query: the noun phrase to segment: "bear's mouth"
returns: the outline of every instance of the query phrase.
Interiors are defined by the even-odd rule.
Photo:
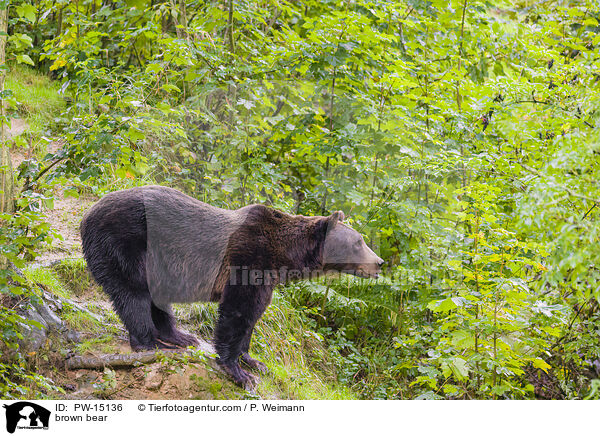
[[[381,269],[379,266],[375,265],[371,268],[360,265],[354,264],[325,264],[322,270],[326,273],[331,273],[335,272],[353,275],[357,277],[369,279],[378,279],[380,275]]]
[[[375,271],[369,271],[361,269],[357,269],[354,273],[355,276],[362,278],[373,279],[378,279],[379,277],[379,273],[382,271],[379,269]]]

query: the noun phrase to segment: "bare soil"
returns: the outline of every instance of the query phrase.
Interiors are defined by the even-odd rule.
[[[81,243],[79,235],[79,224],[84,214],[97,198],[82,197],[78,198],[70,197],[65,197],[63,186],[57,186],[54,190],[54,203],[52,208],[46,211],[47,221],[51,226],[60,235],[59,239],[55,240],[50,250],[43,253],[38,257],[37,262],[42,264],[70,257],[81,257]],[[11,126],[7,133],[7,139],[13,138],[26,132],[28,127],[26,120],[14,117],[11,121]],[[16,169],[25,159],[29,159],[32,152],[31,148],[26,150],[22,148],[14,148],[11,153],[12,168]],[[59,150],[64,144],[60,141],[52,141],[47,146],[47,153],[53,153]]]

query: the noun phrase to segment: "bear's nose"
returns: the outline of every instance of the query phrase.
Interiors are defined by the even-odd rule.
[[[378,259],[377,264],[378,266],[382,266],[385,262],[383,259],[379,258]]]

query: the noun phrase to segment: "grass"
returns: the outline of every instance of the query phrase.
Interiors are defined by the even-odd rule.
[[[40,285],[50,292],[66,300],[70,300],[75,296],[81,296],[85,294],[97,299],[93,286],[80,260],[66,260],[52,269],[41,267],[31,267],[24,270],[25,277],[33,284]],[[107,313],[97,318],[92,315],[93,312],[85,312],[63,300],[62,310],[60,316],[66,322],[70,329],[97,336],[103,333],[118,333],[118,328],[113,324],[108,324],[108,319],[115,320],[117,316],[111,317]],[[92,287],[87,290],[83,287],[86,283]],[[88,290],[92,288],[92,294]]]
[[[92,291],[94,294],[97,289],[97,286],[89,274],[86,269],[86,264],[84,259],[66,259],[54,266],[53,270],[64,285],[67,286],[72,293],[77,296],[81,296]]]
[[[63,320],[66,321],[70,328],[77,331],[83,331],[93,333],[99,333],[104,329],[101,323],[100,323],[92,316],[88,313],[76,310],[75,308],[68,308],[65,310],[63,310],[62,317]]]
[[[9,110],[12,116],[18,116],[27,120],[29,127],[27,132],[35,138],[41,136],[53,123],[55,116],[61,112],[65,106],[65,102],[59,94],[60,83],[53,81],[47,76],[23,65],[11,65],[4,87],[12,91],[12,97],[8,99],[9,103]]]
[[[95,353],[115,353],[118,349],[118,345],[115,341],[115,335],[112,333],[108,333],[103,335],[83,340],[75,346],[76,351],[80,354],[84,354],[90,352]]]
[[[357,399],[357,395],[348,388],[339,384],[324,380],[313,369],[300,366],[286,365],[275,363],[269,363],[265,358],[265,362],[268,365],[270,373],[262,377],[262,381],[258,388],[259,395],[266,399],[272,398],[285,399],[318,400],[346,400]]]
[[[257,391],[259,397],[281,399],[354,399],[358,397],[355,392],[337,382],[336,367],[321,337],[314,332],[314,326],[296,310],[286,296],[276,291],[273,296],[273,302],[256,326],[250,351],[253,356],[267,364],[270,373],[262,376]],[[32,282],[41,284],[50,291],[64,298],[86,299],[88,311],[102,314],[102,322],[85,312],[64,303],[61,315],[70,328],[84,333],[84,340],[75,346],[77,353],[109,353],[118,352],[120,322],[114,312],[102,308],[102,295],[87,273],[83,259],[64,260],[52,268],[30,268],[25,271],[26,277]],[[187,304],[174,306],[175,315],[181,327],[201,337],[211,338],[217,318],[217,304]],[[214,373],[215,379],[193,381],[216,398],[222,397],[217,392],[230,384],[222,374]],[[224,398],[236,397],[225,392]]]
[[[31,283],[36,284],[36,283],[41,285],[56,295],[63,298],[70,298],[71,294],[66,286],[65,287],[54,272],[48,269],[44,268],[29,267],[24,270],[24,275]]]
[[[264,398],[274,397],[284,399],[355,399],[357,395],[348,388],[341,385],[337,382],[336,368],[321,337],[313,332],[313,327],[294,308],[286,297],[276,291],[273,296],[273,302],[255,328],[251,353],[268,366],[270,372],[262,378],[262,382],[257,392]]]

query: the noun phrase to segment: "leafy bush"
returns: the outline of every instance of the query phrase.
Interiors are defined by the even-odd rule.
[[[154,2],[138,0],[110,2],[39,2],[11,10],[15,58],[30,64],[23,51],[28,41],[17,35],[32,34],[30,62],[62,81],[62,89],[72,102],[61,117],[67,146],[31,168],[32,190],[39,192],[38,182],[56,181],[99,193],[152,182],[176,186],[203,200],[228,209],[258,201],[295,213],[322,214],[342,208],[387,262],[386,279],[376,284],[349,280],[291,288],[295,309],[314,327],[337,359],[337,378],[367,398],[533,398],[543,376],[559,387],[561,397],[579,398],[596,396],[594,364],[600,357],[597,333],[599,328],[598,187],[598,45],[600,41],[597,7],[584,0],[564,6],[552,2],[404,1],[373,4],[368,2],[234,2],[232,12],[220,2]]]

